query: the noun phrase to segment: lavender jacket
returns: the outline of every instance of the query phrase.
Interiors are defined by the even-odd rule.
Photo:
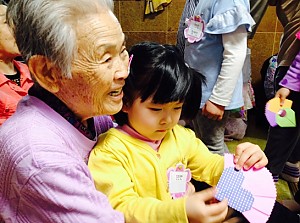
[[[85,137],[62,117],[43,102],[35,97],[27,96],[19,104],[16,113],[3,124],[0,129],[0,215],[5,222],[40,223],[62,222],[67,223],[83,223],[106,222],[113,223],[124,222],[123,215],[112,209],[105,195],[96,190],[91,176],[86,164],[89,153],[96,142]],[[105,131],[113,125],[108,116],[95,118],[96,132]]]

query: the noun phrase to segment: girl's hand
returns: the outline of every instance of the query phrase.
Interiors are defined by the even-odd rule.
[[[217,120],[222,120],[224,112],[225,107],[214,103],[208,100],[205,104],[203,108],[202,109],[202,115],[203,115],[210,119]]]
[[[195,189],[194,185],[190,182],[187,183],[188,185],[186,193],[186,196],[189,196],[195,193]]]
[[[290,94],[290,90],[287,88],[283,87],[279,89],[276,93],[275,97],[279,97],[280,99],[280,105],[283,106],[285,100],[288,96]]]
[[[189,222],[190,223],[219,223],[224,221],[226,217],[228,210],[228,203],[226,199],[220,202],[216,202],[214,196],[216,192],[216,188],[210,188],[197,192],[191,195],[186,198],[186,211]]]
[[[246,170],[250,169],[253,165],[255,169],[259,169],[267,165],[268,162],[267,158],[261,148],[257,145],[247,142],[239,144],[236,148],[235,154],[234,158],[235,168],[239,170],[243,168]]]

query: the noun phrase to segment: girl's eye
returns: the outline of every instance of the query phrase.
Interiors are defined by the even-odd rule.
[[[176,110],[181,110],[182,108],[182,106],[178,107],[173,108]]]
[[[157,108],[149,108],[150,110],[155,111],[161,111],[163,109]]]

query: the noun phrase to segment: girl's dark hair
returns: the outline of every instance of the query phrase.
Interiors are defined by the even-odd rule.
[[[154,42],[143,42],[133,46],[128,53],[133,56],[130,67],[130,72],[123,88],[124,93],[123,104],[130,107],[136,98],[141,98],[142,103],[150,97],[153,98],[152,102],[158,104],[163,104],[176,101],[184,102],[182,113],[182,118],[187,119],[192,119],[196,114],[199,108],[201,100],[201,83],[203,80],[203,76],[190,68],[185,64],[184,60],[176,46],[166,44],[162,45]],[[123,125],[128,123],[127,114],[121,111],[114,116],[119,125]]]

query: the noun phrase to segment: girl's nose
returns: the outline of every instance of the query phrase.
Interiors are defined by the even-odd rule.
[[[165,114],[162,119],[161,118],[160,124],[168,124],[172,122],[172,116],[168,114]]]

